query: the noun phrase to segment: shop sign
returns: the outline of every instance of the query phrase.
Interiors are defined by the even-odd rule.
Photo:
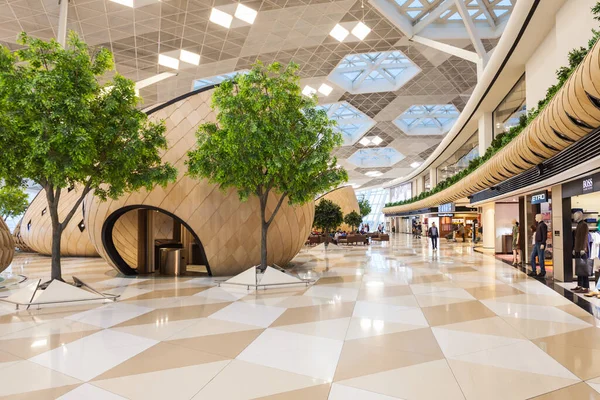
[[[438,213],[452,213],[455,211],[455,207],[454,203],[448,203],[444,204],[441,204],[438,208]]]
[[[440,213],[439,212],[438,217],[452,217],[455,215],[452,213]]]
[[[548,192],[546,189],[545,191],[538,193],[533,194],[531,198],[531,204],[537,204],[544,203],[548,201]]]
[[[591,177],[587,178],[584,178],[582,182],[583,191],[584,193],[593,191],[593,178]]]

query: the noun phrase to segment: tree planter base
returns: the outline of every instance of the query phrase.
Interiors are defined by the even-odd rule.
[[[267,266],[265,272],[261,274],[257,265],[227,280],[217,281],[219,287],[224,284],[229,285],[246,286],[248,291],[252,286],[256,291],[260,286],[266,291],[267,287],[278,286],[303,284],[307,286],[315,282],[315,280],[301,279],[283,271],[276,265],[272,266]]]

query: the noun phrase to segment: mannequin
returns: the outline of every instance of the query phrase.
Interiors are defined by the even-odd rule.
[[[547,236],[548,229],[546,224],[543,222],[541,214],[536,214],[535,219],[537,223],[536,231],[534,239],[534,243],[531,255],[531,263],[532,271],[527,275],[534,277],[545,277],[546,273],[545,268],[545,255],[544,255],[546,246]],[[540,273],[538,274],[536,270],[536,255],[540,265]]]
[[[520,242],[519,223],[516,219],[512,219],[512,237],[513,235],[512,243],[513,261],[512,266],[517,266],[521,263],[519,262],[520,256],[520,249],[519,244]]]
[[[574,259],[588,260],[590,251],[589,240],[589,228],[586,222],[580,220],[574,233],[574,243],[572,255]],[[577,277],[577,286],[571,290],[574,292],[587,294],[589,291],[589,275],[585,274],[580,275],[578,272]]]

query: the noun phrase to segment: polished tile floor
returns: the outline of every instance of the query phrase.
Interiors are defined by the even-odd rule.
[[[548,287],[491,256],[476,253],[462,243],[442,243],[439,251],[433,253],[425,239],[414,240],[408,235],[394,235],[391,242],[335,249],[306,248],[295,258],[295,271],[303,277],[318,278],[316,285],[252,291],[237,287],[217,287],[211,278],[155,279],[119,277],[100,259],[65,259],[65,277],[73,274],[105,291],[122,294],[118,303],[56,307],[18,312],[0,305],[0,398],[19,399],[279,399],[341,400],[444,399],[600,399],[600,330],[594,317]],[[31,278],[47,277],[49,258],[26,254],[17,256],[11,270]]]

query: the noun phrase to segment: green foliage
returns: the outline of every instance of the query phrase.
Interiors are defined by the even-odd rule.
[[[581,47],[571,50],[568,55],[569,66],[563,66],[556,71],[557,83],[549,88],[547,90],[545,98],[538,102],[537,108],[530,109],[526,115],[521,116],[517,125],[510,128],[508,132],[504,132],[497,135],[492,141],[485,154],[476,158],[469,163],[468,167],[456,174],[440,182],[433,188],[429,191],[423,192],[417,196],[406,200],[392,203],[388,203],[384,206],[389,207],[409,204],[428,197],[441,191],[453,185],[473,172],[487,161],[522,132],[539,114],[550,102],[557,93],[580,64],[588,53],[596,43],[600,37],[600,31],[592,29],[593,37],[589,40],[587,48]],[[595,20],[600,21],[600,2],[597,2],[595,6],[591,9]]]
[[[343,213],[340,206],[328,199],[321,199],[315,207],[315,213],[313,225],[314,227],[327,233],[339,227],[344,221]]]
[[[155,124],[148,121],[146,114],[136,108],[140,100],[136,95],[133,82],[115,73],[110,81],[104,75],[113,68],[112,54],[105,48],[92,51],[71,31],[65,49],[54,40],[48,42],[21,34],[18,42],[25,47],[12,53],[0,45],[0,147],[3,152],[0,161],[0,176],[12,185],[17,185],[27,178],[39,184],[45,189],[53,226],[53,258],[52,277],[60,279],[60,263],[59,254],[60,234],[87,193],[93,190],[100,199],[115,198],[126,192],[142,188],[151,189],[156,183],[165,185],[176,178],[176,170],[171,165],[162,163],[159,152],[168,146],[164,135],[165,127],[163,123]],[[81,197],[63,220],[59,222],[58,211],[61,191],[72,186],[80,188]]]
[[[353,231],[354,231],[356,227],[360,226],[362,222],[362,216],[358,213],[355,211],[353,211],[344,216],[344,222],[351,227]]]
[[[200,126],[197,135],[197,147],[188,153],[189,159],[187,163],[190,177],[205,178],[224,189],[235,188],[242,201],[253,195],[258,197],[261,203],[263,238],[262,266],[266,268],[266,232],[283,201],[287,200],[289,204],[303,204],[313,200],[318,193],[326,192],[348,179],[346,171],[337,165],[337,159],[331,156],[332,150],[343,143],[341,134],[333,130],[333,123],[327,116],[326,111],[316,108],[316,99],[302,95],[299,83],[298,66],[292,63],[287,66],[276,63],[266,66],[258,62],[249,73],[224,82],[213,92],[212,107],[219,110],[216,123],[207,123]],[[270,193],[277,197],[277,205],[269,217],[266,212],[267,199]]]
[[[0,214],[5,220],[10,217],[15,217],[24,213],[27,208],[29,203],[28,196],[24,191],[22,187],[8,186],[0,187]]]
[[[363,196],[358,202],[360,210],[360,214],[363,218],[364,217],[370,214],[372,209],[368,200]]]

